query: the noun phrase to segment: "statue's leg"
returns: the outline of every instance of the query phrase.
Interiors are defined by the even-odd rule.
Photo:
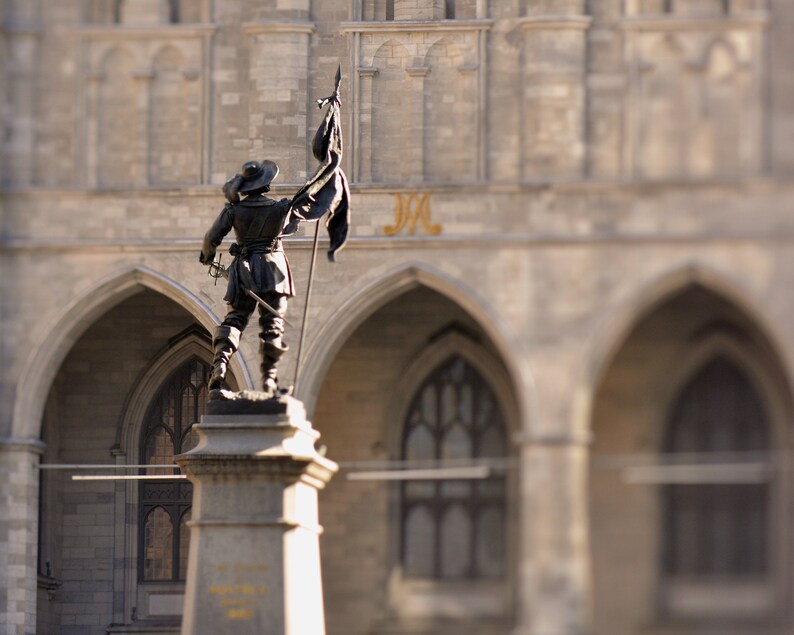
[[[259,311],[260,315],[259,321],[261,330],[260,337],[260,348],[262,355],[262,363],[263,391],[274,396],[278,389],[276,365],[283,354],[289,349],[283,342],[284,326],[283,316],[287,313],[287,296],[270,292],[262,298],[282,316],[277,317],[268,311],[260,307]]]
[[[214,351],[213,368],[208,388],[213,390],[224,388],[230,358],[238,348],[242,332],[245,328],[254,307],[234,307],[229,304],[229,309],[223,322],[216,328],[213,339],[213,347]]]

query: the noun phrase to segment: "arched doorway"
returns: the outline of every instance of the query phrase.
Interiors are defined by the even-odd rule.
[[[778,459],[785,457],[790,441],[787,426],[791,411],[788,381],[774,346],[759,326],[735,304],[702,284],[690,283],[670,293],[639,316],[603,373],[594,398],[592,424],[594,439],[591,467],[590,496],[596,627],[598,635],[674,632],[701,633],[719,627],[723,633],[734,633],[769,632],[783,615],[782,597],[788,587],[788,550],[780,539],[790,522],[783,502],[788,485]]]
[[[42,436],[47,445],[42,462],[50,464],[112,464],[167,463],[170,455],[189,445],[191,425],[197,421],[206,397],[206,378],[211,360],[210,334],[194,315],[162,293],[140,287],[88,324],[56,369],[44,410]],[[41,490],[39,556],[38,634],[61,633],[79,617],[104,631],[118,627],[126,633],[155,626],[163,632],[180,630],[182,571],[179,537],[190,507],[189,495],[164,480],[159,490],[143,492],[138,481],[72,481],[72,471],[42,471]],[[158,543],[171,557],[168,575],[163,575],[165,558],[154,553],[158,536],[167,525],[159,511],[173,513],[170,544]],[[137,469],[118,471],[95,470],[104,475],[137,474]],[[145,586],[159,589],[159,594],[140,591]],[[153,551],[148,561],[139,546]]]
[[[510,376],[494,345],[480,325],[455,302],[421,284],[392,298],[362,321],[339,349],[322,384],[313,418],[331,457],[343,467],[322,495],[320,517],[324,527],[323,566],[328,635],[356,635],[393,632],[395,628],[455,629],[468,633],[507,632],[511,626],[516,509],[513,434],[517,425],[517,406]],[[377,476],[351,480],[348,475],[393,469],[395,460],[402,467],[433,467],[446,459],[457,465],[493,465],[484,479],[392,480]]]

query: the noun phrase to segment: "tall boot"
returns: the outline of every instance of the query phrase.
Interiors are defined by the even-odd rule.
[[[224,387],[230,358],[238,348],[241,335],[241,331],[235,327],[229,326],[221,325],[216,328],[213,340],[214,355],[212,372],[208,386],[209,390],[216,390]]]
[[[266,340],[262,341],[260,349],[262,356],[262,362],[261,367],[263,382],[263,392],[267,393],[270,397],[274,397],[277,393],[278,389],[277,370],[276,365],[283,354],[288,350],[288,346],[282,344],[279,338],[275,340]]]

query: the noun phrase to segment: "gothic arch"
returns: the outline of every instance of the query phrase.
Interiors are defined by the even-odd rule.
[[[390,436],[385,440],[391,456],[398,456],[403,425],[410,406],[410,400],[435,368],[454,355],[460,356],[478,372],[496,397],[504,413],[508,435],[520,431],[520,425],[510,378],[494,355],[477,342],[456,332],[451,332],[436,340],[411,361],[401,374],[402,379],[391,397],[392,404],[388,411],[393,413],[393,425],[389,426]]]
[[[668,576],[670,543],[665,541],[672,516],[668,515],[663,492],[657,486],[673,485],[664,474],[635,482],[623,466],[642,471],[646,456],[653,466],[658,455],[677,450],[666,442],[682,397],[692,388],[691,380],[722,359],[753,390],[743,393],[744,404],[757,416],[748,393],[758,397],[768,440],[764,449],[750,445],[745,459],[765,463],[775,457],[766,452],[787,452],[791,444],[790,426],[792,405],[790,342],[781,337],[757,293],[739,276],[696,262],[644,279],[609,309],[590,340],[589,367],[578,392],[585,396],[575,417],[580,430],[592,430],[594,442],[590,451],[591,541],[593,545],[594,599],[597,629],[656,617],[656,609],[667,616],[718,620],[733,597],[722,592],[731,585],[728,580],[692,581],[691,593],[709,592],[713,598],[691,613],[679,599],[686,575]],[[784,593],[783,572],[790,567],[788,547],[776,536],[784,536],[790,521],[786,506],[790,490],[787,481],[770,473],[770,518],[776,518],[768,534],[771,561],[782,565],[766,572],[751,592],[759,597],[779,597]],[[614,535],[629,522],[621,548],[626,557],[620,565],[609,559],[616,548]],[[680,452],[716,451],[721,446],[704,444],[704,450],[687,450],[684,444],[676,449]],[[766,605],[745,609],[755,617],[767,611]],[[704,418],[699,409],[686,423]],[[710,409],[712,426],[722,419]],[[635,600],[641,596],[653,599],[648,604]],[[698,394],[705,400],[710,392],[701,389]],[[727,445],[726,453],[736,452],[739,448]],[[661,464],[676,459],[659,457]],[[716,402],[728,403],[722,395]],[[732,407],[729,412],[747,412]]]
[[[626,295],[613,312],[606,312],[590,341],[589,354],[585,375],[580,383],[584,387],[587,398],[577,403],[576,424],[581,430],[588,430],[591,424],[593,398],[604,375],[616,353],[627,339],[635,325],[655,307],[661,304],[666,299],[691,286],[703,287],[729,303],[749,319],[775,352],[790,391],[792,372],[792,363],[790,347],[786,346],[782,332],[775,325],[772,319],[763,312],[761,300],[740,281],[701,263],[691,263],[644,281]]]
[[[151,398],[174,371],[195,356],[211,366],[213,357],[209,341],[205,341],[195,333],[180,339],[176,344],[160,354],[145,370],[126,399],[117,429],[116,446],[133,462],[137,461],[136,457],[140,454],[140,427],[150,403]]]
[[[220,321],[210,308],[196,295],[182,285],[162,274],[143,266],[134,266],[115,272],[97,281],[63,307],[52,317],[34,340],[40,343],[29,357],[27,363],[19,377],[13,405],[12,435],[17,437],[38,438],[46,399],[51,385],[62,363],[73,346],[90,325],[110,308],[144,288],[158,292],[175,302],[190,313],[210,333]],[[232,371],[244,387],[253,387],[251,372],[237,355],[233,361]]]
[[[709,74],[711,76],[716,79],[720,79],[725,77],[736,71],[739,64],[739,58],[737,50],[731,42],[722,37],[717,37],[707,48],[703,57],[703,66]]]
[[[309,413],[313,412],[320,389],[326,374],[336,356],[350,336],[365,320],[390,301],[408,291],[420,286],[424,286],[455,302],[476,321],[496,348],[508,372],[510,386],[517,403],[518,421],[525,425],[532,420],[531,409],[534,405],[534,382],[527,361],[528,356],[522,354],[523,346],[498,316],[476,292],[448,274],[424,264],[407,263],[395,269],[380,271],[375,278],[364,284],[345,303],[334,310],[335,319],[326,321],[318,331],[305,357],[306,361],[299,379],[298,397],[305,401]]]
[[[771,370],[759,362],[758,356],[753,354],[743,342],[725,334],[717,333],[697,342],[689,352],[686,358],[670,370],[671,383],[661,392],[660,401],[663,405],[659,411],[659,420],[653,429],[657,436],[652,443],[658,448],[662,448],[662,437],[668,415],[682,387],[686,386],[703,368],[711,360],[722,356],[737,367],[743,369],[748,380],[769,411],[770,437],[770,448],[785,448],[788,442],[787,426],[790,419],[790,406],[787,399],[788,386],[781,386]]]
[[[510,442],[521,432],[521,421],[518,414],[515,389],[512,381],[497,357],[478,342],[457,332],[450,332],[431,343],[409,362],[401,374],[402,379],[395,388],[389,404],[389,432],[385,440],[388,456],[404,459],[402,443],[406,425],[412,405],[418,392],[438,368],[456,357],[463,359],[479,376],[485,383],[495,399],[497,408],[502,416],[504,439],[504,456],[510,459],[518,449]],[[503,477],[505,496],[504,506],[501,510],[504,534],[504,564],[503,578],[493,579],[480,579],[479,583],[500,585],[515,578],[516,570],[511,566],[517,543],[516,506],[512,506],[505,501],[517,500],[519,484],[517,471],[506,471]],[[405,585],[405,573],[399,552],[403,541],[404,524],[401,518],[404,501],[402,495],[394,495],[391,504],[390,542],[391,546],[391,584],[394,597],[412,593],[410,584]],[[485,612],[502,612],[507,608],[496,603],[496,609],[492,604]],[[471,590],[464,587],[456,589],[464,598],[470,597]],[[431,609],[428,614],[437,615],[436,609]],[[477,595],[486,588],[481,586],[477,590]],[[394,608],[400,611],[398,601]]]

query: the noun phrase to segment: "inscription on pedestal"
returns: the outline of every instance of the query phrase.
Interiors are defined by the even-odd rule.
[[[262,583],[269,569],[265,564],[238,563],[213,565],[214,579],[220,582],[230,580],[230,584],[214,584],[209,587],[209,593],[212,599],[222,610],[227,620],[250,620],[254,618],[256,608],[261,605],[261,599],[269,594],[270,590],[267,585]]]
[[[337,469],[337,465],[317,453],[315,445],[319,435],[306,419],[303,404],[285,395],[281,400],[258,401],[216,401],[214,407],[233,411],[204,415],[196,426],[200,441],[192,450],[175,458],[195,485],[194,516],[189,523],[191,538],[181,635],[325,635],[319,544],[320,527],[317,516],[317,494]],[[268,412],[251,413],[258,408]]]

